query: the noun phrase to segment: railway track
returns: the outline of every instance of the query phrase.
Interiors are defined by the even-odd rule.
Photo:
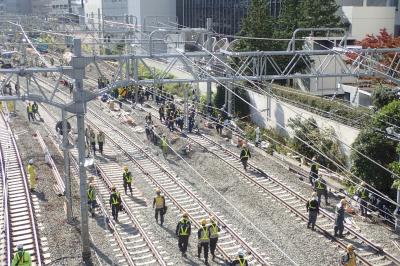
[[[148,179],[152,183],[161,190],[172,203],[182,212],[187,212],[193,224],[198,228],[200,228],[199,220],[205,218],[214,216],[222,228],[217,248],[224,259],[229,260],[236,255],[237,249],[244,249],[248,255],[247,258],[251,265],[269,265],[270,263],[266,258],[248,244],[248,242],[244,239],[215,212],[210,209],[203,199],[199,197],[177,179],[173,173],[155,159],[144,149],[135,143],[126,135],[108,121],[104,119],[91,109],[88,104],[87,122],[92,127],[103,131],[108,139],[116,148],[120,149],[129,160],[135,164]],[[121,167],[118,167],[119,171],[118,174],[119,180],[121,175]],[[45,80],[44,83],[49,83]]]
[[[236,174],[247,182],[261,189],[260,193],[266,193],[289,209],[293,213],[304,221],[308,221],[308,213],[306,212],[305,205],[308,199],[298,193],[276,177],[272,177],[259,167],[249,161],[248,166],[248,171],[244,171],[240,161],[240,157],[217,142],[203,134],[193,134],[189,133],[185,135],[191,143],[199,146],[215,156],[228,166]],[[335,218],[333,214],[321,208],[318,220],[317,227],[326,237],[335,241],[340,247],[345,248],[350,243],[356,245],[360,251],[357,254],[360,261],[365,265],[377,265],[381,266],[388,265],[400,265],[400,260],[381,248],[379,244],[374,243],[349,226],[345,224],[345,233],[350,236],[342,239],[337,238],[333,236],[333,230]],[[158,118],[158,112],[154,106],[150,105],[150,108],[144,108],[144,110],[150,111],[154,117]]]
[[[5,245],[3,250],[4,258],[1,265],[11,265],[12,256],[17,249],[17,245],[22,244],[25,250],[30,253],[33,265],[44,265],[44,254],[42,254],[41,243],[38,232],[38,227],[35,216],[34,204],[31,196],[27,178],[14,136],[7,121],[2,111],[0,114],[0,142],[1,150],[0,154],[3,196],[3,204],[4,240]]]
[[[147,228],[141,225],[137,218],[139,209],[145,207],[123,196],[122,197],[122,205],[125,211],[120,214],[118,223],[113,222],[110,215],[111,211],[108,201],[112,185],[116,185],[118,191],[122,191],[122,183],[117,182],[121,180],[121,167],[116,163],[111,161],[106,163],[96,162],[95,167],[96,171],[93,173],[87,173],[99,178],[94,180],[97,194],[96,199],[99,204],[99,209],[107,222],[120,249],[123,257],[117,261],[118,265],[159,265],[164,266],[168,265],[164,258],[166,256],[160,253],[150,238]],[[78,153],[77,149],[72,149],[70,153],[76,177],[78,174]],[[46,111],[47,115],[51,120],[49,128],[54,133],[54,129],[58,119],[45,107],[42,104],[42,108]],[[110,155],[114,152],[105,145],[105,152]],[[140,198],[140,193],[135,191],[135,197]]]

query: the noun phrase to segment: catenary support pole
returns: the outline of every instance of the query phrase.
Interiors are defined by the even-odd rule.
[[[82,257],[84,261],[88,261],[91,255],[90,248],[88,225],[88,217],[87,194],[87,185],[85,165],[85,139],[84,120],[85,116],[84,111],[84,103],[83,82],[85,65],[81,60],[81,39],[74,39],[74,56],[72,59],[72,65],[74,69],[75,88],[74,95],[74,100],[76,108],[77,121],[78,139],[79,168],[80,190],[80,199],[81,221],[81,231]]]
[[[189,100],[188,93],[189,88],[186,86],[184,86],[184,121],[185,129],[188,130],[188,100]]]
[[[208,32],[207,36],[206,49],[211,52],[212,52],[212,40],[210,32],[212,32],[212,25],[213,21],[212,18],[207,18],[206,24],[207,32]],[[212,96],[212,85],[211,81],[208,81],[207,84],[206,100],[208,109],[207,112],[208,115],[210,115],[209,109],[211,112],[211,107],[210,109],[212,102],[211,104]]]
[[[134,80],[137,81],[138,81],[138,59],[135,57],[133,60],[133,70]],[[139,88],[136,84],[135,89],[135,102],[136,106],[138,103],[139,97],[138,93],[139,95]],[[136,55],[136,50],[135,53]]]
[[[63,144],[64,169],[64,177],[65,191],[66,209],[67,223],[71,223],[73,214],[72,211],[72,197],[71,188],[70,171],[69,150],[68,131],[66,115],[66,111],[62,108],[62,116]]]

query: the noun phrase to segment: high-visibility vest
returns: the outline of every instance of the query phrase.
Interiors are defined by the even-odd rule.
[[[316,188],[318,189],[322,189],[320,190],[325,189],[325,184],[322,183],[320,179],[319,181],[317,178],[316,183]]]
[[[186,219],[184,219],[181,221],[181,225],[179,231],[179,235],[182,236],[187,236],[189,235],[188,232],[190,225]],[[184,223],[185,227],[185,228],[182,226]]]
[[[18,251],[15,255],[12,261],[12,265],[21,266],[27,265],[31,265],[31,258],[29,253],[25,251]]]
[[[28,172],[31,178],[35,178],[36,176],[36,171],[33,165],[28,165]]]
[[[119,194],[118,192],[114,192],[112,195],[112,205],[118,205],[120,204],[119,199]]]
[[[242,258],[244,259],[238,258],[240,265],[240,266],[244,266],[246,262],[246,259]]]
[[[99,133],[97,137],[98,142],[104,142],[105,138],[105,137],[104,133],[99,134],[101,133]]]
[[[155,203],[156,209],[160,209],[164,207],[164,197],[162,196],[156,196],[155,199]]]
[[[213,223],[210,226],[210,238],[218,238],[219,234],[218,228],[217,224]]]
[[[94,200],[95,196],[95,189],[91,188],[89,188],[87,195],[88,193],[88,199],[90,200]]]
[[[366,191],[366,189],[365,188],[361,188],[359,192],[361,199],[366,199],[368,197]]]
[[[206,227],[202,227],[201,230],[202,230],[200,235],[200,239],[199,239],[201,243],[207,243],[209,241],[208,228]]]
[[[131,172],[127,171],[129,172],[125,171],[123,174],[123,176],[124,182],[129,183],[133,182],[132,181],[132,177]]]
[[[314,206],[310,203],[315,202],[314,199],[310,200],[309,203],[308,208],[311,210],[316,210],[317,208],[317,206]]]
[[[32,105],[28,105],[27,110],[29,113],[32,113],[33,111]]]
[[[168,147],[167,141],[164,139],[162,139],[161,142],[161,146],[164,148]]]
[[[90,141],[91,143],[95,143],[96,141],[96,136],[94,132],[92,133],[90,133]]]
[[[242,150],[245,152],[243,157],[242,155],[242,158],[248,158],[249,156],[249,150],[246,148]]]

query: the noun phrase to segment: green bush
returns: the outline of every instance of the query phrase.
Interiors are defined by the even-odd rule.
[[[348,107],[344,104],[337,101],[332,101],[322,98],[318,98],[312,95],[306,95],[305,93],[301,92],[285,87],[283,88],[279,86],[274,85],[272,89],[272,93],[279,99],[285,102],[288,102],[294,105],[306,110],[342,123],[357,128],[361,128],[366,125],[370,122],[370,116],[364,112],[370,112],[365,109]]]

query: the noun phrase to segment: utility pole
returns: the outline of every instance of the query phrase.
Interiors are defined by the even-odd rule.
[[[84,261],[89,261],[91,254],[90,249],[88,221],[87,191],[87,182],[85,164],[85,134],[84,123],[85,115],[84,111],[85,101],[85,94],[83,88],[83,82],[85,67],[85,63],[81,55],[81,39],[74,39],[73,45],[74,55],[71,62],[74,69],[75,89],[73,96],[75,110],[77,117],[78,143],[79,165],[80,193],[81,229],[82,257]]]
[[[185,113],[184,120],[184,124],[187,131],[188,129],[188,99],[189,101],[188,96],[188,92],[189,88],[186,86],[184,86],[184,115]]]
[[[207,36],[206,49],[210,52],[212,52],[212,37],[211,39],[212,25],[213,21],[212,18],[207,18],[206,24],[207,32]],[[208,81],[207,84],[207,92],[206,96],[207,108],[207,114],[210,115],[210,113],[209,111],[212,104],[211,102],[212,98],[212,85],[211,81]]]
[[[73,214],[72,213],[72,199],[71,188],[70,169],[69,152],[69,148],[68,133],[69,135],[67,124],[66,113],[65,109],[62,109],[62,120],[63,146],[64,168],[64,175],[65,191],[66,205],[66,209],[67,223],[71,223]]]

